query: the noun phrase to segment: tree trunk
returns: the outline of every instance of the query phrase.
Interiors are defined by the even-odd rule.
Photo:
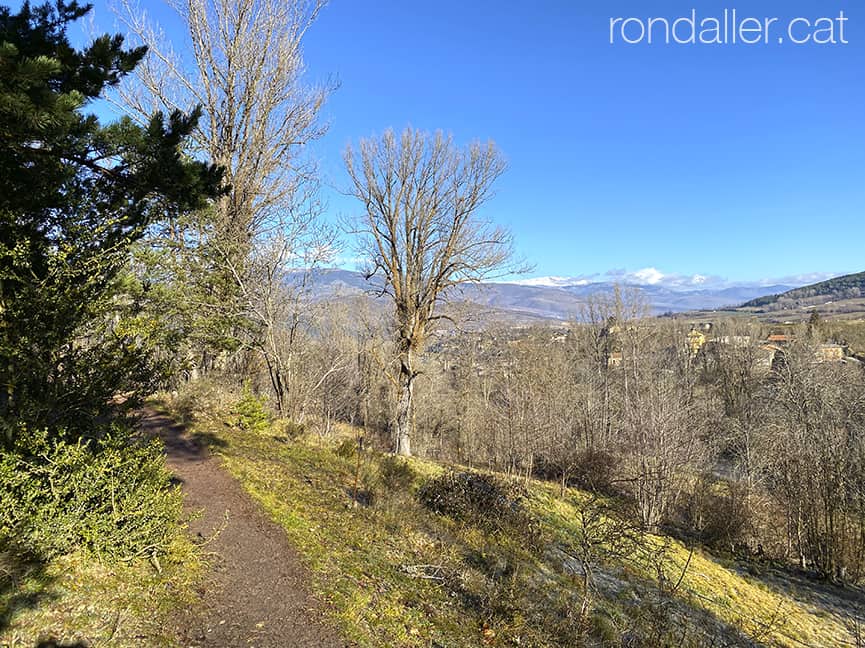
[[[402,359],[399,378],[399,391],[396,411],[395,454],[403,456],[411,456],[411,446],[413,403],[413,390],[415,375],[412,364],[410,352]]]

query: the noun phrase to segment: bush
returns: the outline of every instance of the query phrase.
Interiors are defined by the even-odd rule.
[[[592,448],[588,448],[550,457],[541,455],[536,458],[533,468],[533,475],[538,478],[558,482],[599,493],[613,494],[613,485],[619,465],[617,457],[609,452]]]
[[[479,527],[488,531],[517,530],[524,532],[531,538],[536,538],[538,526],[520,502],[525,494],[521,489],[506,483],[491,475],[472,472],[449,472],[428,481],[419,489],[418,498],[422,505],[432,511]]]
[[[270,417],[266,405],[266,399],[263,397],[258,397],[254,395],[247,385],[244,388],[240,400],[234,405],[234,413],[238,418],[238,425],[245,431],[260,433],[267,431],[270,426]]]
[[[599,493],[610,494],[614,492],[614,483],[619,467],[619,459],[613,454],[608,451],[588,448],[577,453],[572,466],[570,484]]]
[[[0,454],[0,542],[40,559],[46,559],[81,548],[107,558],[123,558],[144,554],[163,554],[178,528],[177,522],[182,506],[182,497],[178,487],[172,487],[159,441],[144,443],[132,439],[127,432],[115,427],[102,439],[67,441],[49,437],[45,432],[21,434],[17,446]]]
[[[691,495],[680,513],[681,519],[680,525],[690,534],[695,535],[702,543],[711,548],[735,553],[736,548],[744,544],[747,533],[751,525],[751,520],[744,495],[744,489],[736,484],[714,479],[710,477],[701,477],[696,482]]]
[[[416,476],[416,472],[407,461],[398,457],[387,455],[379,463],[380,479],[383,486],[389,491],[400,491],[407,490],[413,482]]]

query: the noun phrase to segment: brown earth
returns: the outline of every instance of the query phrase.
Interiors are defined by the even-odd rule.
[[[180,611],[170,620],[180,645],[185,647],[334,648],[347,645],[322,617],[323,605],[313,597],[308,587],[309,575],[300,562],[297,552],[289,543],[282,529],[269,520],[205,447],[169,418],[151,411],[143,411],[140,425],[143,432],[160,436],[166,444],[167,463],[182,486],[187,514],[202,513],[189,522],[189,532],[200,542],[207,542],[205,550],[212,569],[199,588],[200,604]]]

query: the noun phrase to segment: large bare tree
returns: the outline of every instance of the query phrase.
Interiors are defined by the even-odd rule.
[[[440,132],[432,134],[408,128],[399,135],[388,129],[381,137],[361,140],[357,151],[349,146],[345,153],[346,166],[352,182],[351,193],[363,203],[365,210],[354,231],[360,235],[362,252],[369,262],[366,274],[370,278],[377,275],[383,279],[383,290],[394,303],[398,373],[393,379],[398,389],[395,423],[395,451],[402,455],[411,455],[413,392],[417,372],[415,358],[439,320],[445,317],[437,307],[448,290],[468,282],[479,282],[501,272],[507,272],[513,253],[512,234],[481,217],[479,210],[490,198],[494,181],[504,172],[506,163],[494,143],[474,143],[464,148],[458,147],[451,137]]]
[[[186,255],[195,269],[195,289],[185,292],[206,295],[199,309],[209,313],[205,323],[216,322],[228,348],[247,345],[250,332],[275,330],[260,326],[256,316],[251,331],[245,326],[250,312],[261,313],[261,304],[248,299],[273,290],[273,263],[261,263],[261,258],[271,258],[273,250],[280,250],[280,268],[320,255],[322,237],[319,224],[318,183],[315,160],[307,154],[307,145],[322,136],[326,129],[318,115],[334,84],[314,85],[307,83],[301,43],[327,1],[323,0],[164,0],[185,28],[185,45],[176,49],[135,0],[113,0],[115,10],[133,38],[150,48],[148,56],[137,71],[134,82],[122,86],[116,99],[125,110],[143,118],[155,109],[172,110],[177,106],[200,105],[204,113],[193,141],[193,154],[202,153],[226,169],[225,180],[231,187],[212,213],[197,219],[194,231],[173,237],[174,256]],[[190,354],[193,364],[207,368],[208,348]],[[190,273],[178,273],[178,284],[188,283]],[[266,340],[252,340],[259,348]]]
[[[284,225],[286,213],[308,198],[309,181],[314,178],[314,161],[304,154],[304,146],[324,135],[325,128],[318,120],[320,109],[334,85],[312,86],[305,81],[301,42],[327,1],[323,0],[165,0],[185,25],[190,48],[187,55],[176,52],[162,31],[150,21],[135,0],[118,0],[117,13],[134,36],[149,48],[149,55],[136,73],[137,83],[121,88],[122,103],[135,114],[148,115],[155,109],[200,104],[205,112],[194,143],[225,169],[232,190],[219,207],[217,229],[242,242],[271,225]]]

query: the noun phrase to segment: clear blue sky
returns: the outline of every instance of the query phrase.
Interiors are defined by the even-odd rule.
[[[348,142],[405,125],[453,132],[458,141],[493,138],[510,162],[486,213],[513,229],[520,252],[536,265],[536,275],[579,275],[653,266],[665,272],[709,274],[744,280],[821,271],[865,271],[865,8],[860,0],[714,2],[542,0],[527,2],[483,0],[333,0],[309,35],[305,50],[311,80],[335,76],[342,84],[323,111],[331,130],[315,149],[328,183],[337,188],[347,186],[340,153]],[[696,7],[698,20],[736,8],[740,17],[778,17],[768,45],[610,45],[611,17],[688,17]],[[778,45],[792,18],[836,17],[844,10],[847,45]],[[329,189],[329,215],[355,211],[358,206]],[[99,0],[95,23],[110,30],[114,19]],[[164,25],[169,34],[178,33],[176,25]]]

